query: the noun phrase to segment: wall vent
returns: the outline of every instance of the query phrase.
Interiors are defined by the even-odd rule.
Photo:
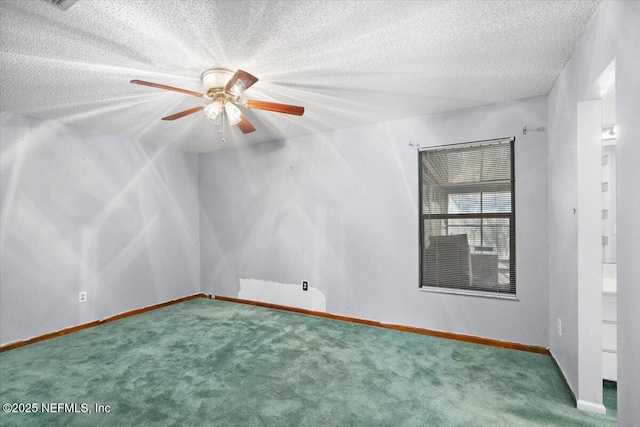
[[[54,6],[63,11],[66,11],[78,1],[79,0],[42,0]]]

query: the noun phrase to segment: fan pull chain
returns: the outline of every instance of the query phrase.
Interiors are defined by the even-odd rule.
[[[219,132],[221,133],[221,142],[224,143],[225,143],[225,126],[226,112],[224,109],[221,111],[220,120],[220,128]]]

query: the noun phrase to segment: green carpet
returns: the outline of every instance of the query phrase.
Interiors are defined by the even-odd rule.
[[[84,404],[93,412],[95,404],[110,405],[110,413],[1,413],[1,426],[134,426],[143,425],[198,426],[423,426],[615,426],[616,418],[582,412],[574,408],[570,393],[548,356],[490,347],[227,302],[199,298],[0,354],[0,403],[54,402]]]
[[[603,403],[609,416],[617,417],[617,382],[603,380]]]

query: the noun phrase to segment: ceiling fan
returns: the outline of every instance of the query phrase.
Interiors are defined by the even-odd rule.
[[[256,129],[238,107],[238,105],[249,108],[301,116],[304,112],[304,107],[283,104],[264,101],[240,99],[241,95],[259,79],[241,69],[236,72],[218,68],[206,70],[202,75],[202,82],[204,93],[197,92],[156,83],[139,80],[131,80],[130,83],[183,93],[189,95],[211,99],[210,103],[182,111],[162,118],[162,120],[172,121],[203,110],[205,115],[215,123],[220,125],[220,132],[224,131],[224,116],[230,125],[237,125],[244,134],[254,132]]]

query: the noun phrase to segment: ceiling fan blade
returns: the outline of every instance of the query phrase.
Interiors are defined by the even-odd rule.
[[[228,82],[224,89],[225,93],[234,96],[239,96],[247,89],[257,82],[258,78],[242,70],[238,70]]]
[[[248,108],[264,110],[302,116],[305,110],[304,107],[275,103],[263,101],[249,100],[248,99],[247,104]]]
[[[160,84],[139,80],[131,80],[130,83],[147,86],[161,89],[173,91],[182,93],[194,96],[201,97],[203,96],[203,94],[193,91],[188,90]]]
[[[203,110],[205,106],[200,106],[179,112],[163,118],[161,120],[171,121],[197,112]]]
[[[243,113],[241,116],[241,120],[237,125],[240,130],[244,133],[250,133],[255,131],[256,129],[255,128],[252,124]]]

